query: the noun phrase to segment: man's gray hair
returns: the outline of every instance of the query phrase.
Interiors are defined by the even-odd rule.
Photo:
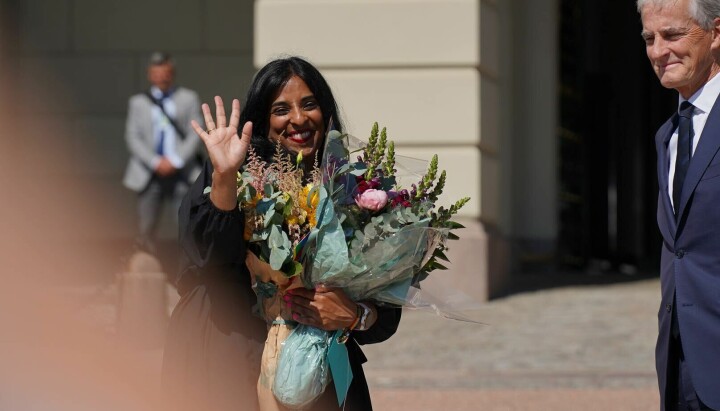
[[[172,57],[169,53],[158,51],[151,53],[148,63],[148,66],[160,65],[169,64],[174,64]]]
[[[714,19],[720,17],[720,1],[714,0],[689,0],[689,15],[705,30],[711,30],[714,26]],[[637,0],[637,8],[638,12],[642,12],[642,8],[647,5],[658,7],[664,7],[675,3],[682,0]]]

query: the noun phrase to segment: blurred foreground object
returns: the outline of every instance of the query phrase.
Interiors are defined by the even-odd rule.
[[[117,330],[118,336],[135,347],[151,349],[163,347],[167,318],[166,276],[157,258],[146,252],[136,252],[130,258],[126,272],[120,273],[117,278],[119,294],[118,299]]]
[[[108,286],[112,282],[118,261],[117,245],[109,241],[123,220],[121,211],[103,184],[94,184],[79,172],[93,168],[91,148],[81,145],[83,129],[57,115],[38,109],[34,102],[40,101],[47,107],[60,107],[74,113],[73,100],[60,82],[56,90],[36,89],[33,96],[17,82],[18,59],[0,58],[0,125],[13,131],[0,139],[0,185],[4,193],[0,208],[0,332],[0,410],[24,411],[37,410],[68,411],[129,411],[159,410],[159,352],[131,349],[89,315],[95,302],[92,297],[76,291]],[[53,66],[38,64],[48,76],[53,74]],[[12,37],[4,37],[3,41],[12,42]]]

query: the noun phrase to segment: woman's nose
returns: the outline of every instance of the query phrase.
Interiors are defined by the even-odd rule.
[[[307,117],[306,116],[304,112],[300,108],[296,107],[290,111],[289,119],[290,118],[290,123],[297,125],[301,125],[305,123]]]

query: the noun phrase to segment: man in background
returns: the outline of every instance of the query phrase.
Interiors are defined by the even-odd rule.
[[[175,85],[175,65],[169,54],[156,52],[151,55],[146,73],[151,86],[147,91],[132,96],[129,100],[125,137],[130,156],[123,182],[125,186],[138,194],[139,233],[136,239],[136,248],[155,254],[156,250],[156,233],[164,202],[170,202],[175,217],[182,198],[186,192],[189,185],[198,175],[200,167],[198,156],[200,140],[190,127],[190,123],[193,119],[203,125],[197,92]]]
[[[658,161],[659,196],[657,214],[658,223],[663,239],[661,255],[661,282],[662,300],[658,315],[659,333],[656,349],[656,361],[662,410],[720,410],[720,98],[720,2],[716,0],[638,0],[637,4],[641,17],[647,56],[662,85],[678,91],[678,110],[658,131],[655,139]]]

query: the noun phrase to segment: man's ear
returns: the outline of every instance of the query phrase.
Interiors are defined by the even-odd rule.
[[[712,41],[711,48],[716,51],[720,51],[720,17],[713,20],[712,35],[713,36]]]

